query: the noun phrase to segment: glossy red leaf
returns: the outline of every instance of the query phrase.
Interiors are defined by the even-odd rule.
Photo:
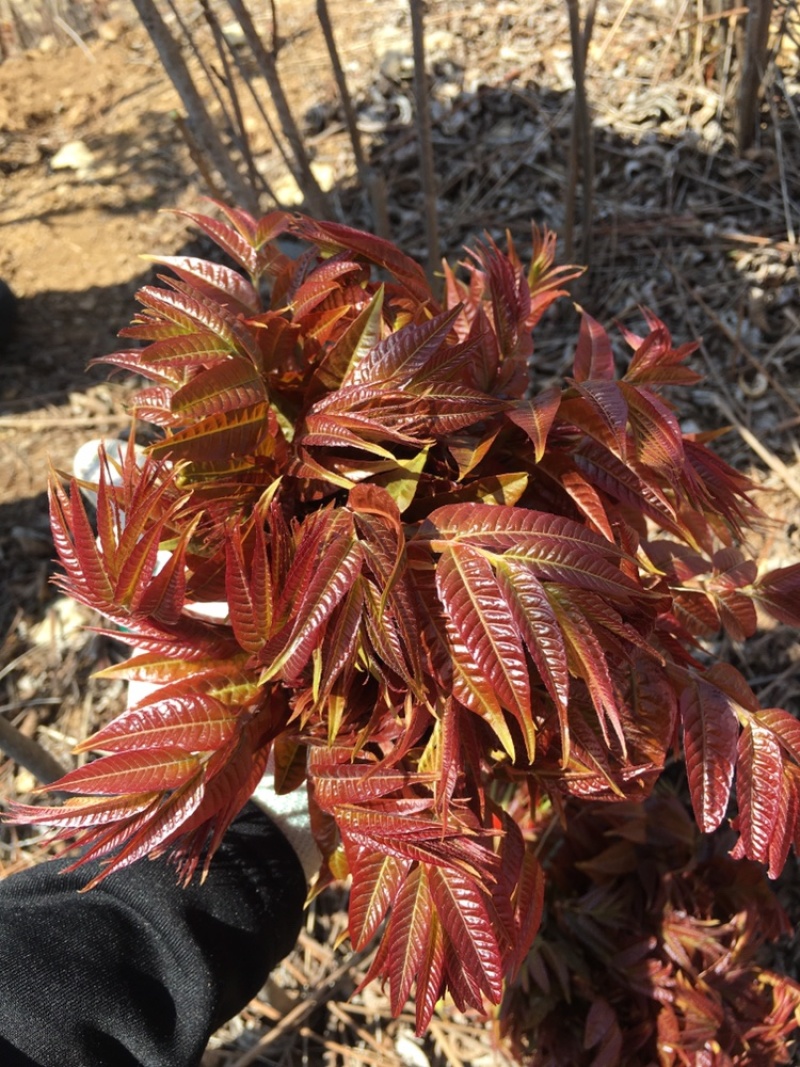
[[[574,357],[574,376],[577,382],[596,381],[612,381],[615,376],[614,358],[610,340],[606,331],[595,319],[582,309],[578,308],[581,313],[579,338]]]
[[[396,936],[403,937],[401,930],[406,923],[406,934],[419,933],[420,915],[409,914],[407,898],[410,891],[405,888],[412,879],[407,876],[411,866],[410,861],[376,853],[362,852],[349,861],[353,878],[349,906],[349,932],[354,948],[358,950],[366,946],[376,932],[388,910],[395,900],[407,911],[404,917],[397,916],[393,921]],[[401,1000],[401,1008],[406,998],[407,994]],[[402,895],[398,897],[402,886]]]
[[[389,945],[389,973],[392,1011],[398,1015],[408,998],[417,975],[429,939],[433,907],[428,875],[424,865],[417,865],[405,879],[395,899],[390,923],[385,935]]]
[[[459,872],[439,867],[432,867],[429,872],[430,891],[445,933],[452,944],[458,960],[458,969],[454,973],[448,968],[448,984],[457,989],[469,979],[474,982],[490,1001],[498,1004],[502,993],[502,960],[482,891],[469,877]]]
[[[156,751],[139,751],[121,752],[95,760],[71,772],[55,783],[54,787],[82,795],[99,794],[121,795],[129,793],[159,792],[178,787],[200,767],[197,757],[182,749],[162,748]]]
[[[195,257],[185,256],[163,256],[161,257],[146,257],[151,261],[170,268],[179,278],[188,283],[194,283],[205,296],[215,299],[234,313],[252,314],[260,311],[260,302],[258,294],[253,285],[238,272],[224,265]]]
[[[780,744],[771,731],[750,719],[739,736],[736,766],[736,792],[738,808],[738,827],[745,855],[759,862],[768,862],[772,840],[776,833],[781,806],[781,794],[780,783],[783,777],[783,766]]]
[[[516,622],[507,602],[501,592],[489,562],[478,552],[456,545],[443,553],[437,565],[437,587],[442,604],[479,669],[481,676],[490,683],[500,703],[515,715],[523,729],[529,756],[533,760],[535,746],[530,697],[530,683],[527,665]]]
[[[507,418],[525,432],[533,444],[535,461],[540,463],[545,453],[548,436],[561,404],[561,391],[554,387],[540,392],[531,400],[519,401],[514,407],[507,411]]]
[[[691,677],[680,692],[679,705],[684,732],[684,751],[693,808],[698,825],[706,832],[711,832],[719,826],[726,812],[732,784],[736,755],[739,726],[728,697],[721,690],[697,677]]]

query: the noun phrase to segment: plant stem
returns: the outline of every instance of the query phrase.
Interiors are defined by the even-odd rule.
[[[426,241],[427,245],[427,271],[429,283],[434,285],[434,271],[440,260],[440,251],[436,196],[436,181],[434,168],[424,42],[424,0],[409,0],[412,34],[412,42],[414,62],[414,87],[417,127],[420,150],[420,167],[424,199]]]
[[[184,61],[179,47],[162,18],[153,0],[133,0],[134,5],[187,112],[187,124],[197,146],[211,161],[220,174],[231,195],[246,209],[254,212],[258,211],[257,196],[254,190],[243,180],[222,141]]]

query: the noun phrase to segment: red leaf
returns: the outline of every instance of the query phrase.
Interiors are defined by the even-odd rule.
[[[679,707],[684,729],[684,751],[693,808],[699,826],[705,832],[711,832],[719,826],[727,809],[736,758],[738,723],[728,697],[718,688],[694,676],[680,692]]]
[[[490,683],[501,704],[514,714],[523,729],[529,758],[533,759],[535,748],[528,669],[517,625],[508,604],[501,593],[489,562],[480,553],[455,544],[451,549],[443,553],[437,565],[437,587],[442,604],[478,667],[483,678]]]
[[[418,375],[424,375],[431,359],[445,343],[461,308],[457,307],[443,312],[420,324],[411,323],[389,334],[364,353],[361,359],[352,366],[343,386],[390,380],[396,388],[410,385]]]
[[[235,728],[238,713],[211,696],[195,692],[187,685],[186,692],[179,697],[164,699],[154,694],[153,703],[128,709],[80,745],[79,751],[95,750],[100,751],[159,750],[163,748],[181,748],[192,752],[212,751],[224,744]]]
[[[508,419],[523,430],[533,443],[535,462],[540,463],[545,453],[548,436],[561,404],[561,390],[554,387],[540,392],[531,400],[519,400],[516,406],[507,412]]]
[[[156,751],[137,751],[123,752],[100,758],[67,774],[51,787],[85,795],[96,794],[119,795],[140,792],[159,792],[180,786],[197,770],[199,763],[198,758],[186,750],[162,748]]]
[[[754,583],[753,596],[757,603],[774,618],[792,627],[800,627],[800,563],[774,569],[765,574]]]
[[[242,358],[230,358],[199,373],[172,396],[172,411],[186,418],[202,419],[207,416],[262,404],[266,399],[265,389],[260,376],[250,360]]]
[[[317,221],[307,217],[295,216],[290,228],[301,238],[315,244],[325,253],[335,253],[346,250],[357,254],[388,271],[401,281],[413,296],[422,303],[432,303],[432,296],[423,270],[419,265],[397,249],[392,243],[338,223]]]
[[[523,856],[521,873],[514,899],[516,934],[512,951],[507,964],[507,980],[512,981],[525,961],[541,924],[544,906],[545,877],[541,866],[532,849],[527,847]]]
[[[497,564],[497,581],[535,665],[556,707],[561,725],[565,760],[568,754],[568,727],[569,675],[566,648],[562,631],[544,588],[529,566],[516,560],[503,557]]]
[[[615,381],[591,381],[576,385],[580,398],[563,401],[559,413],[561,418],[567,422],[573,422],[596,440],[610,449],[623,461],[627,459],[628,447],[627,428],[629,409],[621,384]],[[581,405],[581,399],[587,403]]]
[[[422,958],[427,947],[433,910],[428,876],[424,865],[417,865],[403,882],[394,903],[390,923],[385,935],[390,944],[388,969],[390,982],[392,1012],[396,1015],[400,1013],[409,995],[412,986],[418,975]]]
[[[257,292],[251,283],[245,279],[236,271],[224,265],[195,257],[166,257],[145,257],[151,261],[168,267],[185,282],[195,285],[200,292],[220,303],[235,314],[252,314],[260,311],[260,300]]]
[[[458,967],[454,974],[448,967],[448,982],[454,989],[463,988],[467,981],[475,983],[491,1002],[498,1004],[502,994],[502,963],[496,938],[482,892],[471,878],[456,871],[434,866],[429,872],[430,890],[445,932],[457,955]]]
[[[256,532],[252,563],[252,577],[247,571],[244,560],[241,530],[238,526],[231,527],[226,542],[226,591],[231,623],[235,635],[242,648],[251,653],[256,653],[264,646],[270,632],[272,617],[271,592],[262,525],[258,524]]]
[[[620,387],[627,403],[631,427],[635,436],[638,459],[647,466],[669,478],[678,477],[685,465],[682,433],[677,420],[666,404],[644,387],[630,385],[623,382]]]
[[[737,778],[738,826],[746,857],[761,862],[768,862],[771,843],[777,827],[781,801],[780,785],[783,775],[783,766],[780,745],[771,731],[750,720],[739,736],[736,769]]]
[[[353,879],[349,903],[349,934],[354,947],[357,951],[366,946],[374,935],[389,908],[398,896],[399,891],[407,893],[405,888],[412,879],[407,876],[411,865],[410,861],[378,853],[361,850],[356,856],[350,858],[350,866]],[[418,926],[418,918],[409,922],[409,933],[413,932],[410,927]],[[401,936],[396,928],[392,937]],[[401,928],[404,922],[397,918],[397,922]],[[407,994],[401,1002],[401,1009]]]
[[[417,975],[415,998],[416,1032],[418,1036],[422,1036],[428,1028],[437,1003],[444,993],[445,977],[445,954],[444,935],[441,922],[434,910],[432,914],[424,954],[421,959]]]
[[[606,656],[594,630],[580,610],[569,600],[568,591],[555,588],[551,591],[551,605],[557,617],[564,639],[571,672],[585,681],[592,700],[606,745],[611,745],[607,723],[610,722],[618,740],[622,753],[626,754],[626,737],[622,726],[611,674]]]
[[[164,457],[174,462],[185,458],[197,464],[219,463],[224,465],[224,469],[237,470],[248,466],[247,459],[257,448],[265,433],[268,409],[266,403],[260,403],[230,411],[212,414],[150,446],[149,453],[158,458]]]
[[[579,382],[602,380],[611,381],[615,376],[614,358],[610,340],[606,331],[598,322],[582,309],[578,308],[581,314],[580,332],[574,359],[574,378]]]

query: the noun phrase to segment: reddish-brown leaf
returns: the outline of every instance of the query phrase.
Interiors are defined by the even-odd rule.
[[[577,382],[596,381],[612,381],[615,376],[614,358],[610,340],[606,331],[596,320],[580,308],[581,316],[579,338],[574,357],[574,376]]]
[[[699,827],[706,832],[711,832],[719,826],[726,812],[732,783],[737,749],[738,723],[729,699],[721,690],[700,678],[692,676],[680,692],[679,706],[684,732],[684,753],[693,808]]]
[[[437,586],[441,602],[478,667],[482,677],[490,683],[500,703],[515,715],[523,728],[529,757],[533,759],[535,747],[530,698],[530,684],[528,670],[517,624],[506,600],[500,590],[490,564],[481,554],[464,546],[456,545],[443,553],[437,565]]]
[[[761,862],[768,862],[772,840],[778,829],[781,810],[781,782],[784,775],[780,745],[773,733],[753,720],[749,720],[739,736],[736,769],[736,791],[738,806],[738,827],[746,857]]]
[[[499,948],[482,891],[471,878],[459,872],[439,867],[432,867],[429,873],[430,891],[445,932],[457,955],[458,970],[448,969],[448,982],[455,990],[473,981],[492,1003],[499,1003],[502,993],[502,963]]]

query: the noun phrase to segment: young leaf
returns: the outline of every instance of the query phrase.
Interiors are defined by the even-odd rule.
[[[501,705],[512,712],[522,726],[529,758],[533,761],[535,749],[535,732],[532,718],[529,675],[517,625],[507,602],[501,593],[490,564],[481,554],[461,545],[455,545],[443,553],[437,565],[437,587],[442,604],[478,667],[481,675],[492,687]]]
[[[691,677],[680,692],[679,705],[684,732],[684,750],[692,804],[698,824],[704,832],[711,832],[719,826],[726,812],[732,783],[737,749],[738,723],[729,699],[721,690],[698,677]]]

